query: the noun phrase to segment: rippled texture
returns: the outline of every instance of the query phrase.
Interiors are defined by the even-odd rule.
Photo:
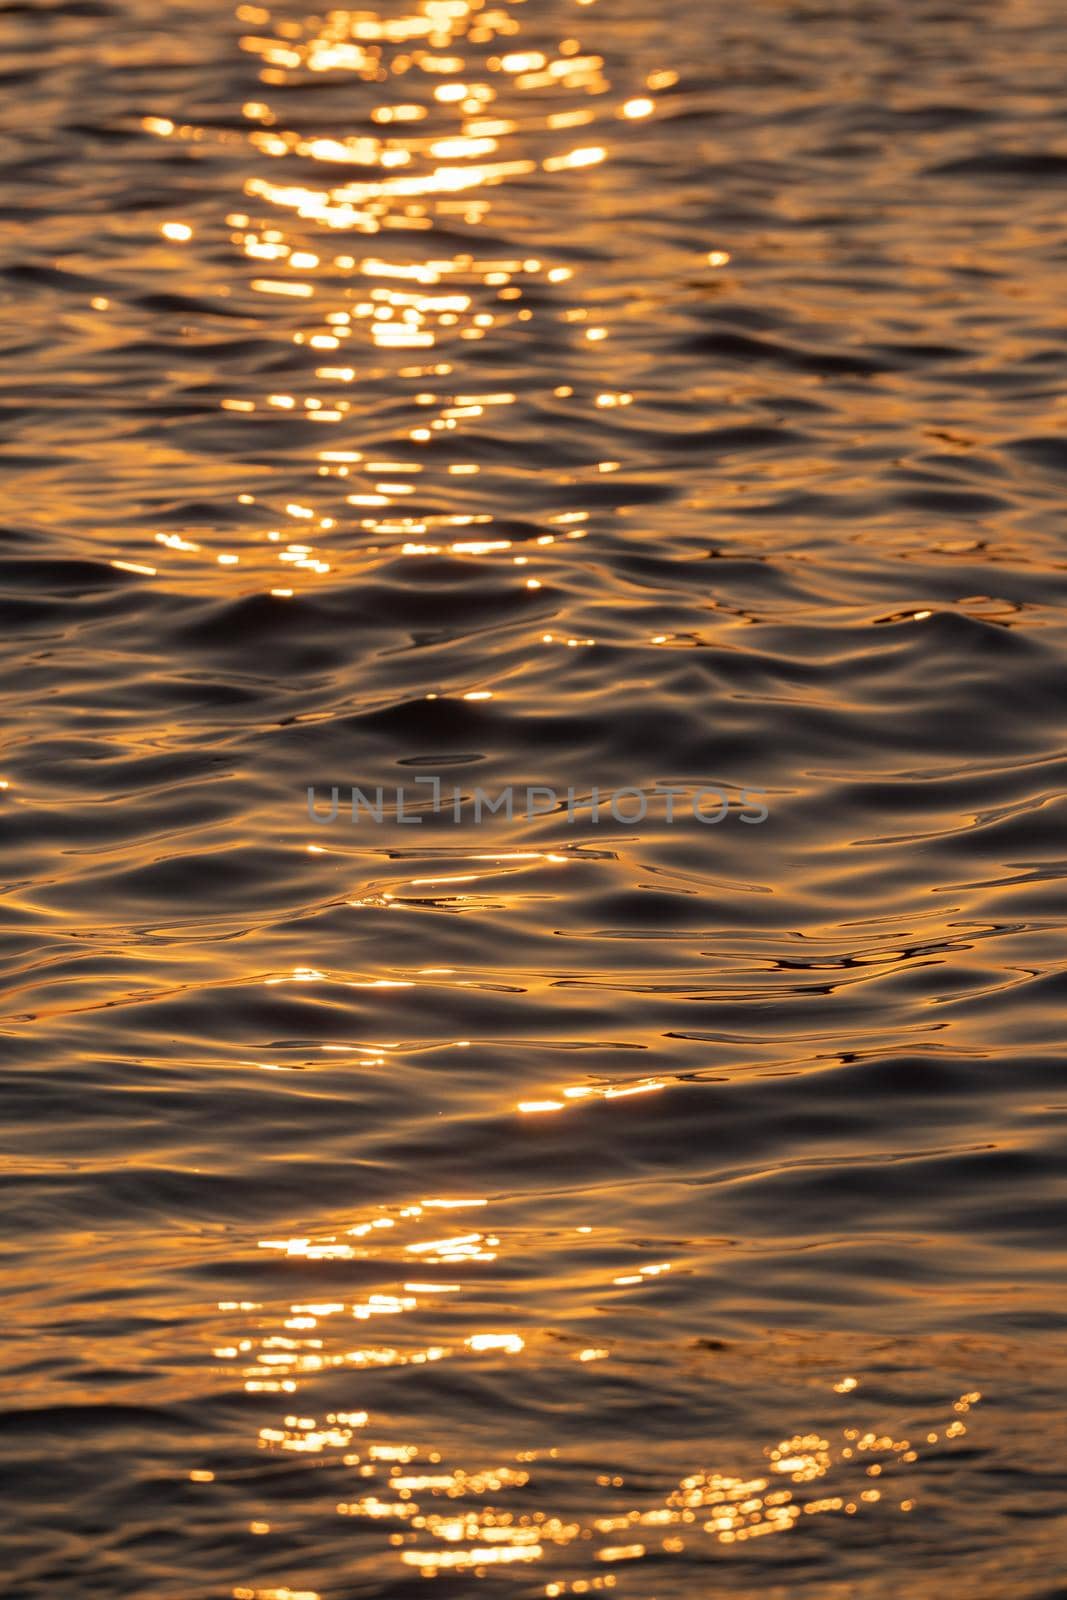
[[[3,1185],[10,1397],[2,1419],[7,1593],[19,1600],[407,1600],[433,1578],[444,1594],[759,1600],[1053,1600],[1064,1595],[1064,829],[1067,32],[1059,0],[779,0],[663,6],[648,0],[401,0],[378,12],[63,1],[3,6],[0,135],[4,691]],[[506,785],[684,791],[680,816],[471,816],[472,793]],[[310,821],[307,786],[409,786],[420,821]],[[718,782],[734,803],[717,826],[684,814],[691,795]],[[461,816],[430,813],[426,775],[462,790]],[[742,790],[763,790],[770,819],[741,822]]]

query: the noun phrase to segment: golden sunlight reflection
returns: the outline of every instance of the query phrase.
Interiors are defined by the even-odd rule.
[[[519,1112],[525,1115],[564,1110],[583,1101],[592,1099],[613,1100],[662,1091],[670,1086],[666,1081],[655,1078],[646,1078],[630,1084],[595,1086],[586,1084],[568,1086],[560,1091],[558,1097],[554,1095],[540,1099],[519,1101],[517,1107]]]
[[[587,1492],[573,1491],[572,1503],[601,1506],[561,1515],[551,1508],[551,1487],[572,1453],[559,1445],[495,1453],[461,1464],[432,1442],[389,1435],[362,1394],[358,1375],[380,1368],[488,1361],[501,1382],[500,1363],[510,1363],[515,1395],[546,1381],[556,1362],[589,1369],[591,1382],[603,1362],[614,1372],[631,1370],[626,1337],[596,1344],[544,1334],[534,1297],[519,1329],[514,1308],[494,1326],[484,1315],[505,1283],[516,1292],[506,1258],[524,1246],[524,1229],[486,1227],[439,1235],[426,1228],[440,1213],[493,1209],[489,1198],[441,1196],[373,1210],[328,1234],[264,1240],[262,1248],[305,1260],[357,1260],[378,1270],[379,1287],[359,1294],[297,1300],[279,1309],[253,1302],[220,1302],[218,1311],[235,1331],[213,1351],[216,1360],[241,1372],[246,1393],[286,1396],[287,1408],[277,1421],[259,1426],[255,1441],[265,1453],[316,1460],[351,1475],[351,1489],[335,1502],[336,1515],[383,1531],[383,1558],[427,1576],[450,1573],[486,1574],[500,1565],[537,1563],[547,1571],[546,1595],[581,1594],[612,1583],[603,1568],[786,1534],[818,1517],[922,1513],[922,1492],[909,1477],[927,1454],[940,1455],[968,1433],[970,1415],[983,1396],[968,1390],[939,1411],[901,1423],[847,1421],[786,1432],[741,1469],[706,1465],[662,1490],[628,1491],[624,1474],[590,1469],[582,1448],[574,1454],[574,1470],[587,1477]],[[353,1374],[345,1407],[322,1410],[294,1396],[329,1372]],[[653,1283],[671,1271],[672,1262],[656,1261],[629,1272],[586,1278],[591,1308],[609,1283],[624,1287]],[[358,1343],[355,1330],[384,1318],[412,1325],[412,1334]],[[860,1376],[827,1377],[820,1391],[839,1406],[855,1402]],[[571,1232],[599,1261],[609,1233],[585,1225]],[[448,1261],[454,1277],[411,1276],[409,1263]],[[190,1479],[205,1486],[225,1479],[225,1469],[199,1467]],[[503,1276],[486,1278],[485,1267],[497,1261]]]
[[[512,256],[477,242],[491,236],[497,196],[542,173],[587,183],[625,124],[653,117],[658,106],[646,89],[671,87],[678,75],[662,69],[621,100],[613,91],[604,58],[568,36],[552,50],[524,46],[522,6],[470,0],[409,0],[405,14],[343,9],[296,21],[261,6],[239,5],[240,47],[257,65],[261,88],[242,105],[243,137],[257,167],[226,220],[228,246],[251,268],[234,291],[248,315],[294,352],[285,392],[262,392],[251,381],[218,399],[229,426],[331,431],[343,448],[308,448],[306,495],[277,504],[267,485],[236,497],[247,513],[219,551],[206,527],[156,537],[190,582],[211,562],[213,587],[230,568],[234,582],[291,603],[316,582],[334,583],[385,556],[444,554],[524,567],[540,560],[541,539],[515,555],[511,537],[449,538],[448,530],[495,522],[482,501],[456,506],[456,491],[477,479],[481,465],[440,448],[520,397],[462,381],[469,349],[480,342],[525,339],[539,322],[588,347],[608,338],[612,329],[583,305],[557,303],[553,294],[577,269],[545,254]],[[354,85],[359,132],[308,133],[289,119],[287,92],[315,82]],[[384,382],[398,422],[389,454],[373,461],[346,445]],[[547,383],[541,403],[564,396],[592,411],[632,405],[635,395],[593,382],[587,394]],[[145,115],[143,131],[155,139],[203,143],[209,129]],[[191,225],[175,218],[160,226],[164,241],[183,246],[194,238]],[[511,578],[530,597],[543,588],[544,576],[531,571]],[[155,565],[124,560],[122,570],[156,577]],[[577,510],[546,518],[549,524],[588,519]],[[619,462],[589,462],[590,474],[615,470]]]

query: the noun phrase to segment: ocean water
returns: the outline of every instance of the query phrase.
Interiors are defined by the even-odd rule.
[[[1067,1596],[1064,1092],[1067,601],[1067,23],[1060,0],[506,0],[414,0],[318,13],[191,0],[9,0],[0,9],[0,523],[4,1369],[0,1590],[12,1600],[507,1600],[606,1593],[624,1600],[1053,1600]]]

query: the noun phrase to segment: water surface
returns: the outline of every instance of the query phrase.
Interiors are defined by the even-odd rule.
[[[772,1600],[1053,1600],[1064,1595],[1064,827],[1067,29],[1057,0],[752,0],[752,4],[429,0],[318,14],[183,0],[63,0],[1,9],[0,268],[4,838],[3,1029],[6,1580],[14,1600],[407,1600],[432,1580],[445,1596]],[[473,793],[641,790],[646,818],[472,815]],[[421,793],[414,821],[310,821],[306,789]],[[718,824],[684,814],[694,795],[719,785],[731,803]],[[461,792],[460,818],[430,808],[426,776]],[[761,791],[769,819],[742,822],[745,791]],[[656,791],[682,794],[672,823]]]

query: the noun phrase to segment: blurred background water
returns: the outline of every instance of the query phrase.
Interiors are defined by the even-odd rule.
[[[319,1600],[557,1596],[1045,1600],[1065,1596],[1064,971],[1067,26],[1058,0],[416,1],[318,13],[180,0],[0,6],[0,423],[4,902],[2,998],[5,1592],[17,1600]],[[450,787],[727,788],[722,822],[515,815],[310,822],[306,786],[407,786],[432,773]],[[743,790],[763,791],[768,821],[740,821]]]

